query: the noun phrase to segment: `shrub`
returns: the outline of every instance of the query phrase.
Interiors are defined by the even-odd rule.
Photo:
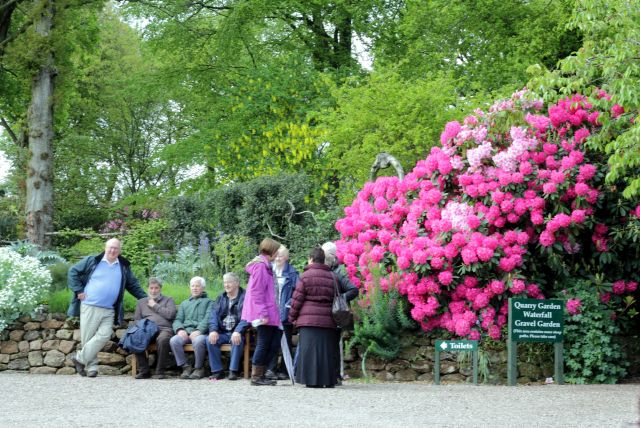
[[[160,218],[148,221],[133,221],[128,224],[128,232],[123,239],[122,246],[122,255],[130,261],[132,270],[139,279],[146,278],[151,271],[155,260],[155,254],[154,250],[159,246],[162,241],[162,236],[167,227],[167,221]]]
[[[589,151],[588,138],[599,131],[601,121],[615,120],[615,115],[596,110],[588,99],[579,95],[561,100],[544,112],[542,102],[526,99],[526,92],[517,92],[511,99],[498,102],[487,112],[477,111],[461,123],[449,122],[441,136],[441,143],[402,180],[395,177],[382,177],[364,187],[336,225],[342,238],[338,243],[338,253],[353,281],[367,291],[377,285],[371,268],[382,265],[384,276],[379,280],[382,291],[396,290],[412,304],[411,315],[427,331],[442,329],[457,336],[478,339],[484,334],[498,340],[507,321],[507,301],[509,296],[539,298],[554,295],[559,284],[570,277],[585,278],[600,276],[616,286],[615,292],[621,296],[635,291],[639,268],[640,210],[632,201],[624,200],[615,186],[606,186],[603,179],[609,168],[600,153]],[[607,95],[599,92],[594,95],[602,101]]]
[[[69,247],[60,246],[59,248],[62,255],[71,261],[78,260],[85,256],[99,254],[104,251],[105,245],[105,241],[103,238],[96,236],[96,237],[85,239],[81,238]]]
[[[627,359],[621,343],[617,340],[617,336],[621,334],[621,330],[615,321],[617,316],[615,309],[606,298],[604,303],[602,296],[606,295],[604,289],[601,295],[592,292],[592,284],[587,281],[577,281],[566,289],[566,293],[574,297],[578,304],[573,310],[569,304],[565,312],[564,342],[565,346],[565,364],[567,368],[565,374],[566,382],[581,384],[594,382],[599,383],[613,383],[626,375]]]
[[[22,256],[18,253],[7,248],[0,248],[0,332],[23,314],[27,314],[34,310],[48,290],[51,283],[51,274],[36,258],[29,256]]]

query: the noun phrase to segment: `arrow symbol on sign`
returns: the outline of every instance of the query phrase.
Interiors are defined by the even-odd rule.
[[[441,343],[440,347],[444,350],[448,348],[446,347],[448,347],[446,343],[442,342],[444,343]]]

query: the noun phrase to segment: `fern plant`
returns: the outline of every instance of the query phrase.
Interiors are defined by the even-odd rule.
[[[367,295],[361,297],[361,304],[357,310],[357,321],[354,326],[354,333],[347,345],[348,347],[357,346],[363,349],[361,368],[364,377],[368,377],[366,370],[366,358],[371,354],[387,360],[397,357],[403,346],[401,339],[403,332],[417,329],[418,325],[408,314],[408,304],[406,297],[402,296],[394,289],[382,293],[377,284]],[[363,304],[368,301],[368,305]]]

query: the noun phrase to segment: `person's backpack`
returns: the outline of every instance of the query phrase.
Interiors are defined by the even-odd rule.
[[[143,319],[138,321],[133,325],[129,327],[119,342],[118,346],[130,353],[140,353],[145,351],[151,341],[158,331],[158,327],[155,322],[149,319]]]

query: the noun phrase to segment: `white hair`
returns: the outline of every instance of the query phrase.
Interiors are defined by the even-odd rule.
[[[325,254],[325,264],[328,266],[333,267],[338,264],[338,259],[336,254],[337,252],[337,248],[334,242],[329,241],[325,243],[321,247]]]
[[[190,284],[194,282],[198,282],[201,287],[204,288],[206,287],[206,282],[204,278],[197,276],[196,276],[192,278],[191,277]]]

